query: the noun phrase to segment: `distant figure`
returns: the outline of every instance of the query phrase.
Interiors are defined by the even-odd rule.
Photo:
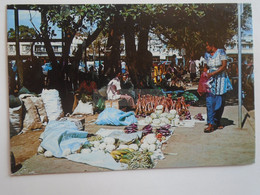
[[[196,64],[194,60],[192,59],[194,58],[191,58],[189,66],[190,78],[191,82],[193,82],[193,81],[196,77]]]
[[[183,65],[184,67],[186,63],[185,59],[186,61],[186,48],[185,50],[184,45],[183,43],[181,50],[181,54],[183,61]]]
[[[126,74],[124,73],[128,72],[128,68],[127,67],[126,62],[122,61],[121,64],[121,70],[122,74]]]

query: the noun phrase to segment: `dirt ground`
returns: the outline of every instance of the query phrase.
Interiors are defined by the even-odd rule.
[[[179,127],[175,128],[174,133],[163,147],[162,150],[165,156],[165,159],[159,161],[154,168],[165,168],[188,167],[236,165],[250,164],[254,162],[255,152],[254,114],[253,110],[248,113],[250,114],[245,123],[243,129],[237,129],[237,106],[226,106],[222,121],[226,127],[222,130],[218,130],[209,134],[205,134],[203,131],[206,123],[196,123],[195,127],[191,128],[183,127]],[[11,138],[11,150],[14,154],[17,167],[17,171],[13,175],[43,174],[62,173],[93,172],[104,171],[110,171],[107,169],[101,168],[80,163],[73,162],[66,159],[50,158],[46,158],[41,155],[37,155],[37,149],[40,143],[39,138],[40,134],[44,131],[41,130],[15,136]],[[85,130],[90,133],[94,133],[101,128],[112,129],[118,128],[122,130],[122,127],[108,126],[98,126],[93,123],[98,115],[86,116]],[[190,110],[192,116],[200,112],[202,113],[206,113],[206,108],[202,107],[191,107]]]

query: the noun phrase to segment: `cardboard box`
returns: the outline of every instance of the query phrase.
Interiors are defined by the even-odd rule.
[[[70,120],[70,121],[75,123],[75,125],[80,129],[78,130],[84,131],[85,127],[85,117],[75,117],[71,116],[73,117],[69,117],[66,119]]]
[[[109,100],[105,101],[105,108],[114,108],[119,109],[119,100]]]

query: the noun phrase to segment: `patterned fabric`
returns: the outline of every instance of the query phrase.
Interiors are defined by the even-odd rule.
[[[210,90],[212,94],[217,95],[222,95],[233,89],[231,83],[227,74],[226,71],[223,71],[223,72],[210,78],[209,85]],[[210,73],[216,71],[220,66],[221,68],[222,62],[223,60],[227,60],[227,57],[225,52],[223,49],[219,49],[214,53],[213,57],[211,54],[207,53],[205,55],[205,62],[209,68],[209,71]]]

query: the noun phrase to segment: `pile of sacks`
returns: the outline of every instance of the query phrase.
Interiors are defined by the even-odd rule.
[[[10,128],[12,131],[11,133],[12,135],[20,133],[24,133],[30,130],[35,130],[40,129],[48,123],[48,121],[57,120],[64,116],[64,115],[58,91],[54,89],[48,90],[43,89],[42,93],[40,95],[28,94],[23,94],[19,95],[19,100],[21,101],[21,105],[13,108],[9,108],[10,122]]]

